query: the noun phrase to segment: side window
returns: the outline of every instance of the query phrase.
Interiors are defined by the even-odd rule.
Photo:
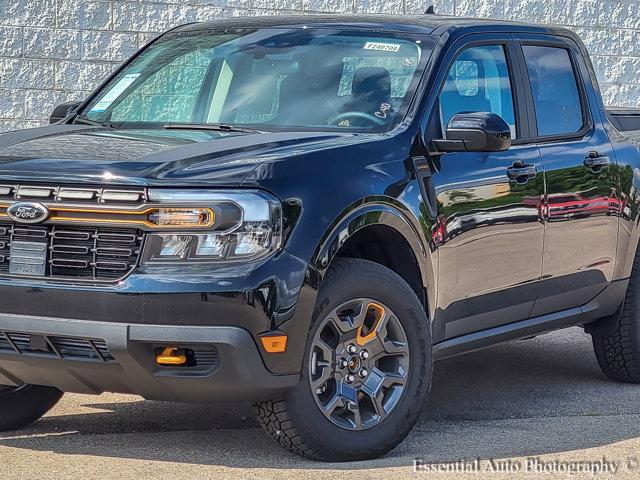
[[[513,138],[516,138],[516,126],[513,93],[509,74],[509,70],[504,47],[499,44],[490,46],[472,47],[462,52],[456,59],[450,69],[443,89],[440,96],[442,124],[444,128],[455,114],[466,112],[490,112],[500,115],[511,128]]]
[[[580,131],[584,124],[581,102],[575,73],[568,50],[556,47],[540,46],[524,46],[523,50],[528,70],[536,111],[538,134],[541,136],[571,134]]]

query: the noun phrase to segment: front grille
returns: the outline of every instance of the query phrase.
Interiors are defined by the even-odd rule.
[[[39,335],[15,332],[0,332],[0,353],[12,353],[22,355],[34,355],[52,357],[64,359],[76,359],[106,362],[115,362],[114,358],[103,339],[91,338],[80,338]]]
[[[135,229],[104,227],[29,226],[6,223],[0,223],[0,274],[16,276],[29,276],[29,272],[17,273],[11,266],[11,246],[14,245],[14,251],[23,246],[46,246],[46,257],[42,260],[45,264],[42,271],[44,276],[62,279],[77,279],[95,281],[116,281],[124,277],[134,269],[139,259],[143,240],[143,233]],[[14,267],[16,262],[23,262],[25,254],[21,254],[21,259],[13,259]]]
[[[80,203],[111,204],[140,204],[145,202],[148,197],[146,189],[119,189],[96,187],[67,187],[57,186],[0,184],[0,200],[47,201]]]
[[[10,250],[11,235],[11,230],[10,226],[0,224],[0,274],[9,272],[9,264],[8,262]]]

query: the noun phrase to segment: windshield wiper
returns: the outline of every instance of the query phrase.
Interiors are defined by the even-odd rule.
[[[207,124],[193,123],[182,123],[178,124],[168,124],[164,125],[164,129],[173,129],[196,130],[207,130],[227,132],[252,133],[263,133],[257,130],[236,126],[229,124],[211,123]]]
[[[99,126],[111,129],[115,128],[111,122],[109,121],[101,122],[89,119],[89,118],[77,116],[73,119],[72,123],[74,124],[79,123],[90,125]]]

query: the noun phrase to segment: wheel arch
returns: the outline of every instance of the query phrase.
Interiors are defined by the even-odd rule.
[[[420,222],[399,202],[386,198],[379,198],[374,200],[364,201],[347,209],[330,227],[320,243],[312,259],[312,265],[323,275],[335,259],[341,257],[349,257],[367,259],[383,265],[397,273],[411,286],[423,305],[429,319],[433,318],[433,310],[435,295],[435,277],[431,252],[421,230]]]

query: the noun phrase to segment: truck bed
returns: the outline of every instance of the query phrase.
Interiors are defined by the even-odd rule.
[[[611,123],[620,131],[640,131],[640,109],[622,108],[612,108],[607,110]]]

